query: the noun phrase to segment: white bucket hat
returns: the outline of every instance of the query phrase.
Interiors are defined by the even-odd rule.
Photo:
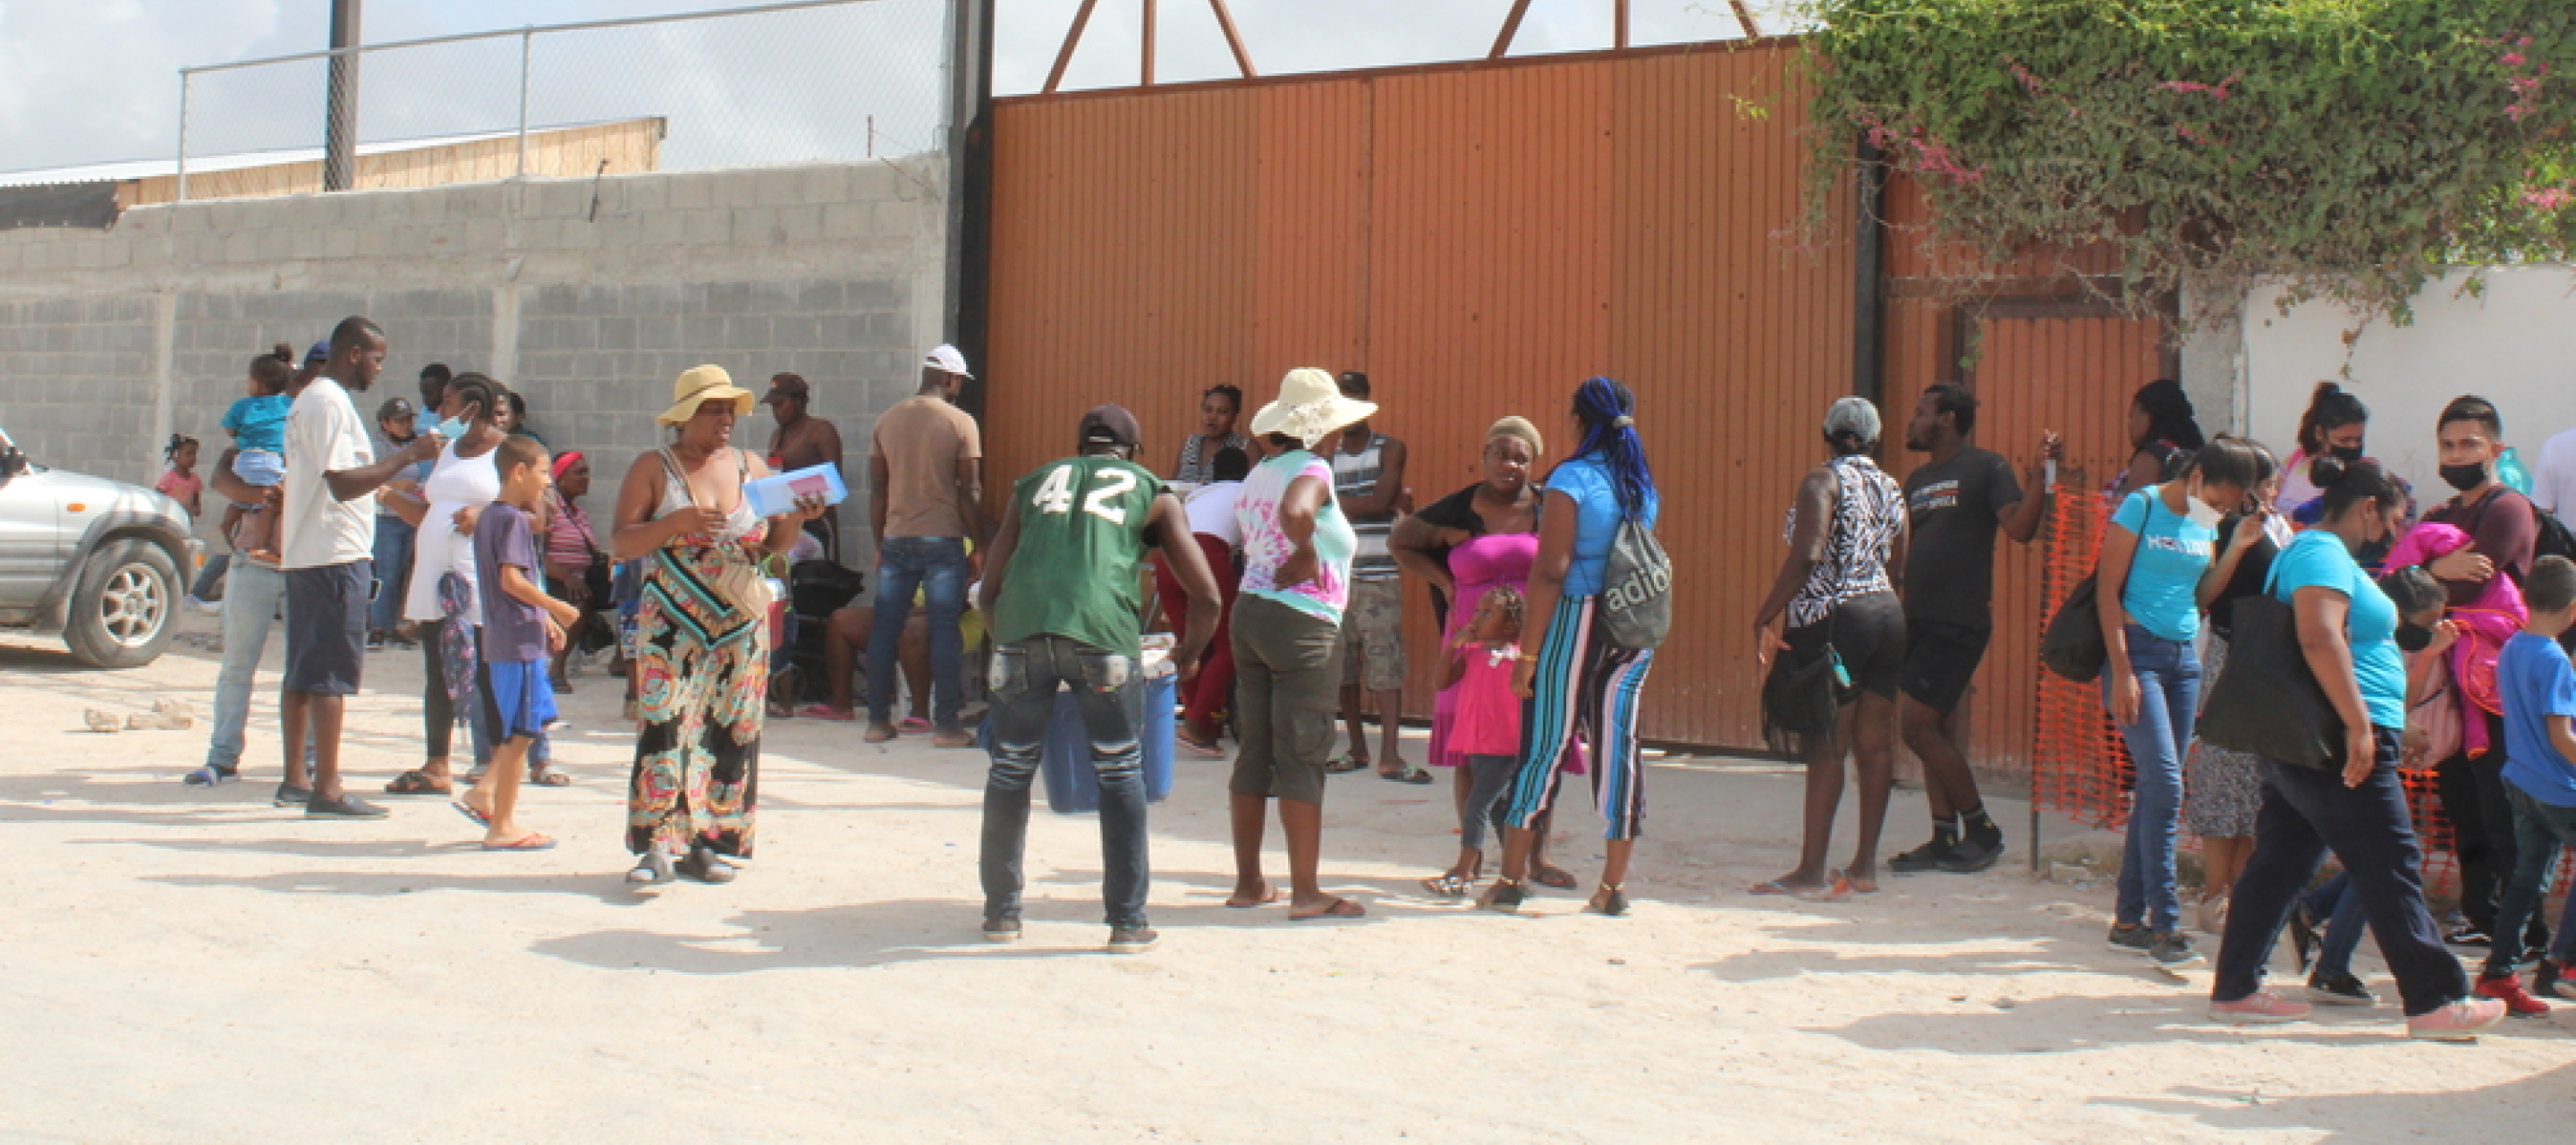
[[[1332,375],[1319,368],[1302,367],[1290,370],[1282,380],[1278,398],[1261,409],[1252,420],[1251,429],[1256,437],[1277,433],[1299,439],[1310,449],[1334,431],[1370,418],[1378,408],[1376,404],[1344,397]]]

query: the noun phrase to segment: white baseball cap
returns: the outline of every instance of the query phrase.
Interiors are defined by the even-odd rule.
[[[962,353],[952,345],[943,343],[926,354],[923,364],[928,367],[963,378],[971,379],[973,375],[968,370],[966,361]]]

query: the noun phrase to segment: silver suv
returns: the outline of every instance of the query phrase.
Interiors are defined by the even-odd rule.
[[[0,429],[0,628],[62,636],[75,658],[96,668],[135,668],[156,660],[176,633],[183,569],[193,567],[199,543],[190,537],[189,519],[180,503],[158,491],[35,465]]]

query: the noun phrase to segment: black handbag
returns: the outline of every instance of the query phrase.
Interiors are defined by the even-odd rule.
[[[1786,651],[1774,657],[1763,687],[1763,711],[1767,727],[1800,735],[1822,734],[1834,730],[1847,688],[1841,681],[1839,655],[1828,642],[1812,660],[1794,667]]]
[[[2299,641],[2295,608],[2277,597],[2268,582],[2263,593],[2236,600],[2227,660],[2200,713],[2197,730],[2201,740],[2224,749],[2250,753],[2302,768],[2330,771],[2343,763],[2345,727],[2310,667]]]
[[[2045,630],[2040,651],[2042,662],[2051,672],[2076,683],[2090,683],[2099,677],[2107,660],[2107,645],[2101,630],[2097,598],[2097,574],[2087,574],[2074,585],[2067,598]]]

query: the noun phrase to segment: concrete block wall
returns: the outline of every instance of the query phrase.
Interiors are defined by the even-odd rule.
[[[840,424],[853,491],[864,485],[867,429],[878,412],[915,389],[921,352],[942,338],[946,206],[943,162],[927,158],[861,164],[552,180],[146,207],[130,211],[104,233],[50,229],[0,232],[0,426],[42,463],[147,484],[160,472],[159,448],[172,431],[201,438],[210,462],[227,440],[218,420],[244,389],[249,360],[278,341],[307,347],[347,314],[368,314],[388,331],[387,372],[360,402],[365,413],[391,395],[417,399],[416,372],[430,361],[493,375],[527,396],[531,426],[558,449],[578,448],[599,458],[604,484],[660,439],[650,418],[671,403],[671,381],[684,369],[711,361],[757,392],[774,372],[798,372],[816,387],[815,413]],[[738,427],[738,443],[763,449],[773,425],[764,410]],[[865,521],[844,510],[845,553],[864,556]]]

